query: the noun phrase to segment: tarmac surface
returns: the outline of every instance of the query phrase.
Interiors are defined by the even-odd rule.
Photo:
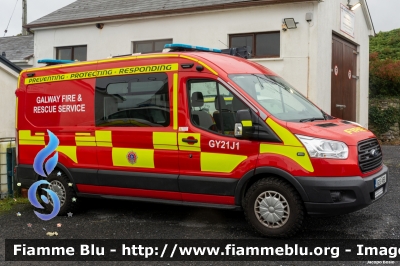
[[[29,204],[15,206],[12,210],[6,213],[0,214],[0,265],[40,265],[44,262],[5,262],[5,239],[174,239],[264,239],[257,234],[253,232],[247,223],[242,212],[158,204],[129,201],[105,200],[92,200],[85,201],[85,210],[75,214],[71,217],[64,216],[55,218],[49,221],[41,221],[33,212],[33,207]],[[389,167],[388,192],[382,199],[364,209],[347,215],[325,218],[306,217],[302,231],[295,237],[301,239],[355,239],[400,239],[400,146],[383,146],[384,158],[384,163]],[[51,265],[164,265],[366,265],[367,262],[231,262],[127,262],[71,262],[50,262]],[[58,236],[49,237],[45,233],[57,231]],[[21,216],[16,216],[17,212],[21,212]],[[388,265],[400,265],[396,262]],[[57,228],[58,223],[63,225]]]

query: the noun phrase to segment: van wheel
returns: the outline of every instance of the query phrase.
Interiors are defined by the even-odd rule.
[[[76,194],[73,187],[69,186],[70,181],[65,173],[58,169],[55,169],[49,176],[48,174],[47,180],[50,184],[48,188],[52,190],[56,193],[60,200],[60,210],[58,214],[60,216],[65,215],[70,212],[75,212],[78,208],[78,202]],[[51,212],[53,208],[52,206],[53,204],[51,200],[49,200],[49,204],[46,205],[46,209]],[[75,198],[75,201],[72,199]]]
[[[259,233],[268,237],[289,237],[293,235],[301,228],[304,217],[304,208],[301,200],[294,188],[284,181],[274,177],[262,179],[253,184],[248,190],[243,201],[243,206],[246,218],[252,227]]]

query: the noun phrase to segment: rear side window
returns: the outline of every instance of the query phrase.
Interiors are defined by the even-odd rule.
[[[127,127],[166,127],[170,125],[170,112],[168,78],[167,74],[163,73],[152,73],[150,74],[144,74],[124,76],[97,78],[96,82],[95,109],[96,126]]]

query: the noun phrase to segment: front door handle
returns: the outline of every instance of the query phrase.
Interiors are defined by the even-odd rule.
[[[345,107],[346,109],[346,105],[344,105],[336,104],[336,107],[340,108],[342,111]]]
[[[182,138],[183,143],[184,142],[191,143],[197,143],[198,141],[198,140],[192,137],[190,138]]]

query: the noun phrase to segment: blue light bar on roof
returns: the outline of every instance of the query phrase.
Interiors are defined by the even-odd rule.
[[[48,59],[41,59],[37,61],[39,62],[37,63],[41,63],[49,65],[62,64],[74,63],[76,61],[68,60],[64,60]]]
[[[199,46],[195,46],[186,44],[182,44],[176,43],[178,44],[167,44],[163,47],[165,48],[178,49],[176,50],[183,49],[188,49],[192,50],[205,51],[212,52],[221,53],[221,51],[220,49],[210,48]]]

